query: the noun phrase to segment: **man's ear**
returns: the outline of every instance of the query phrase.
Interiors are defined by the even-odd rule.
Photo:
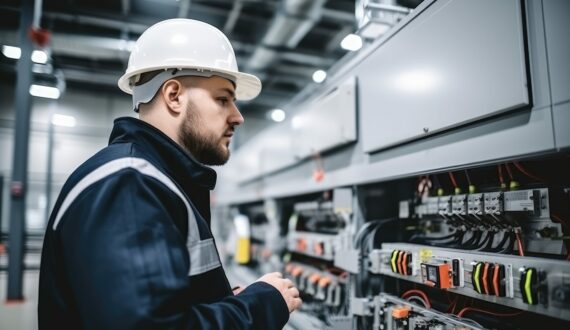
[[[164,100],[169,110],[178,114],[182,112],[184,108],[184,98],[185,100],[184,91],[184,87],[181,82],[175,79],[170,79],[163,84],[161,88],[161,93]]]

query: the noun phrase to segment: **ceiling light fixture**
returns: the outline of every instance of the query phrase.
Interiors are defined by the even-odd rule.
[[[361,37],[355,34],[348,34],[348,35],[344,37],[340,44],[343,49],[351,51],[355,51],[359,50],[362,46],[363,45]]]
[[[34,50],[32,53],[31,57],[32,61],[39,64],[43,64],[47,63],[48,59],[48,56],[46,52],[39,50]]]
[[[29,93],[34,96],[39,97],[54,99],[58,99],[60,96],[60,91],[58,88],[54,87],[32,84],[29,89]]]
[[[19,59],[21,55],[21,51],[19,47],[16,47],[4,45],[2,47],[2,52],[4,55],[5,56],[12,59]]]
[[[2,48],[2,53],[7,57],[13,59],[19,59],[21,56],[21,49],[18,47],[3,45]],[[31,57],[32,61],[39,64],[43,64],[47,63],[48,59],[48,56],[46,52],[41,50],[34,50],[32,53]]]
[[[66,115],[58,114],[53,114],[51,122],[54,125],[58,126],[71,127],[75,127],[76,123],[76,121],[75,117]]]
[[[280,109],[275,109],[270,112],[270,117],[273,121],[277,122],[281,122],[286,119],[286,114],[284,110]]]
[[[325,71],[321,70],[318,70],[314,72],[312,76],[313,81],[317,83],[322,83],[326,78],[327,74]]]

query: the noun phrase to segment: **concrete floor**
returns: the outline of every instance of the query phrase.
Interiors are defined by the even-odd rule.
[[[20,303],[6,303],[7,285],[7,272],[3,271],[0,274],[0,330],[34,330],[38,329],[37,314],[38,288],[39,275],[39,271],[25,271],[23,281],[24,287],[24,301]]]

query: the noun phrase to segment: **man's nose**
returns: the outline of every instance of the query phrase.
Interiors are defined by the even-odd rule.
[[[232,108],[232,112],[228,120],[230,124],[235,125],[240,125],[244,123],[244,119],[236,105],[234,103],[234,106]]]

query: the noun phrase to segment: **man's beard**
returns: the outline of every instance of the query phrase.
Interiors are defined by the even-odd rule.
[[[187,111],[187,115],[179,131],[179,138],[184,148],[197,160],[201,163],[207,165],[223,165],[228,161],[230,154],[229,149],[225,148],[221,145],[221,137],[215,136],[214,134],[204,135],[200,134],[199,127],[202,126],[202,122],[201,117],[190,108]]]

